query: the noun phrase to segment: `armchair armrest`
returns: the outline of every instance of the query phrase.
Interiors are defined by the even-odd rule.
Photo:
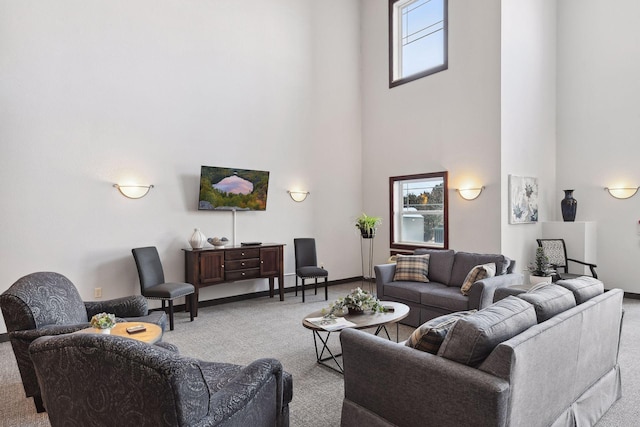
[[[258,414],[268,418],[274,409],[278,427],[282,425],[283,391],[283,371],[281,363],[275,359],[264,358],[256,360],[239,371],[226,385],[216,392],[210,395],[209,408],[216,409],[209,413],[209,417],[214,417],[217,423],[234,417],[237,423],[239,421],[238,412],[247,411],[249,421]],[[273,384],[272,394],[267,387]],[[266,396],[262,395],[266,390]]]
[[[11,339],[20,340],[29,343],[42,336],[53,336],[71,333],[90,327],[89,322],[71,325],[49,325],[36,329],[22,330],[10,332],[9,335]]]
[[[597,267],[597,265],[590,263],[585,262],[569,258],[567,258],[567,261],[569,261],[577,263],[582,265],[587,266],[590,268],[591,273],[594,278],[598,278],[595,268]]]
[[[505,425],[509,395],[509,385],[507,381],[474,368],[392,342],[358,330],[346,329],[339,334],[343,353],[345,392],[341,426],[357,426],[371,424],[367,422],[381,417],[391,425],[404,426],[425,424],[425,408],[430,408],[428,415],[429,426],[477,425],[480,419],[483,425]],[[361,414],[370,413],[371,418],[362,420]]]
[[[376,290],[378,298],[384,296],[383,289],[384,285],[392,281],[395,274],[396,264],[392,263],[388,264],[377,265],[374,267],[376,280]]]
[[[469,290],[469,309],[482,309],[492,304],[493,302],[495,290],[498,288],[522,284],[524,281],[524,276],[520,273],[512,273],[479,280],[479,281],[474,282]]]
[[[120,318],[131,317],[137,317],[146,316],[148,313],[148,306],[146,298],[140,295],[135,295],[104,301],[85,301],[84,303],[87,311],[88,319],[90,319],[94,315],[103,312],[111,313]]]

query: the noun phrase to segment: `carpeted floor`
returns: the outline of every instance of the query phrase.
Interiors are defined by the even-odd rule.
[[[319,296],[309,295],[305,304],[291,293],[286,294],[285,301],[281,302],[277,299],[261,298],[199,309],[199,317],[192,324],[186,313],[177,313],[175,330],[164,333],[164,340],[177,345],[182,354],[212,361],[221,361],[245,364],[262,357],[274,357],[280,360],[285,368],[294,378],[294,397],[290,407],[291,426],[316,427],[339,426],[343,392],[342,375],[316,364],[312,333],[301,325],[302,318],[311,312],[327,306],[319,291]],[[626,313],[623,328],[620,360],[623,378],[623,398],[613,406],[597,425],[603,427],[629,425],[640,418],[640,408],[635,404],[640,398],[640,368],[635,360],[640,352],[640,300],[625,300]],[[46,414],[37,414],[31,400],[25,398],[15,360],[9,343],[1,343],[0,349],[0,426],[50,426]],[[357,282],[329,287],[329,302],[334,300],[361,283]],[[400,325],[400,340],[406,339],[414,328]],[[337,347],[337,335],[333,334],[332,345]],[[390,328],[393,339],[396,328]]]

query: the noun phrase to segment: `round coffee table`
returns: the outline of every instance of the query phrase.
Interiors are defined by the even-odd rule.
[[[158,342],[162,336],[162,330],[159,325],[143,322],[122,322],[117,324],[110,331],[110,335],[114,335],[133,339],[151,344]],[[137,326],[142,324],[146,329],[146,331],[130,334],[125,330],[129,327]],[[95,328],[86,328],[76,332],[79,333],[98,333]]]
[[[363,329],[376,327],[375,336],[384,331],[388,339],[391,339],[385,325],[396,324],[396,341],[398,341],[398,322],[408,316],[409,312],[409,307],[401,303],[389,301],[380,301],[381,305],[388,307],[393,307],[393,311],[381,313],[347,314],[343,316],[347,321],[354,324],[346,327],[356,329]],[[332,332],[338,332],[343,328],[334,331],[330,331],[307,320],[310,318],[317,318],[321,317],[325,314],[322,309],[306,315],[301,324],[306,328],[312,330],[316,353],[317,363],[321,364],[340,373],[344,373],[343,368],[338,359],[343,353],[334,354],[328,347],[328,341]],[[326,363],[331,360],[336,366]],[[318,346],[318,338],[323,345]],[[320,333],[327,333],[324,337]],[[326,352],[329,356],[324,356]]]

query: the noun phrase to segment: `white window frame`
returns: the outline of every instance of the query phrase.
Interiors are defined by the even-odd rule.
[[[443,38],[442,55],[443,63],[407,76],[403,76],[402,67],[402,16],[401,9],[421,0],[389,0],[389,87],[391,88],[444,70],[448,69],[448,0],[428,0],[431,1],[443,1]]]

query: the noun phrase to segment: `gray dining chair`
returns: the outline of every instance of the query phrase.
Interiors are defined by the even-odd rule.
[[[302,297],[302,302],[305,302],[305,279],[314,279],[315,283],[314,289],[317,296],[318,278],[324,278],[325,296],[325,300],[328,300],[328,291],[327,287],[328,271],[323,268],[318,266],[316,250],[315,239],[311,238],[294,238],[295,263],[296,271],[295,294],[297,297],[298,281],[299,277],[302,283],[301,287]]]
[[[190,313],[190,320],[194,321],[194,308],[197,303],[195,299],[195,288],[193,284],[178,282],[165,282],[163,269],[158,252],[156,247],[143,247],[131,249],[136,264],[140,283],[141,295],[149,299],[161,299],[162,309],[166,310],[165,302],[168,301],[169,308],[168,313],[170,326],[170,330],[174,330],[174,309],[173,302],[176,298],[185,297],[185,307]]]

